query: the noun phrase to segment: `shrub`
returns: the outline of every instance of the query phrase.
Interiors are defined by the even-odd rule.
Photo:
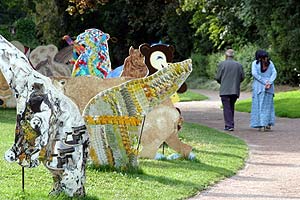
[[[22,19],[18,19],[15,23],[16,33],[13,38],[14,40],[18,40],[19,41],[26,46],[30,47],[31,48],[35,48],[39,44],[37,39],[36,38],[36,28],[35,24],[31,19],[27,18],[20,18]]]
[[[193,71],[188,80],[187,81],[189,87],[194,88],[199,88],[218,89],[218,85],[214,78],[217,70],[217,66],[219,62],[223,61],[225,59],[224,55],[224,51],[215,53],[206,56],[193,53],[191,57],[193,61]],[[255,52],[260,48],[255,45],[249,44],[235,51],[235,60],[241,63],[243,66],[245,74],[245,79],[242,83],[241,88],[243,90],[248,90],[251,86],[252,79],[251,70],[251,64],[254,59]]]
[[[193,70],[186,82],[189,88],[197,89],[201,88],[218,89],[218,85],[214,80],[210,80],[209,77],[207,70],[208,66],[208,61],[207,56],[202,55],[197,53],[192,53],[191,58],[193,62]]]

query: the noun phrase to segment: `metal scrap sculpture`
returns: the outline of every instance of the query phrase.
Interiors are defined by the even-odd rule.
[[[0,35],[0,68],[11,89],[14,90],[17,103],[17,112],[15,136],[15,144],[5,154],[5,159],[10,162],[17,161],[21,166],[30,168],[37,167],[41,161],[49,169],[53,176],[54,182],[54,187],[50,194],[58,194],[63,192],[70,196],[78,195],[82,197],[85,193],[84,185],[85,179],[85,167],[88,155],[88,149],[89,139],[85,123],[76,105],[53,86],[50,79],[33,70],[24,54],[17,49]]]

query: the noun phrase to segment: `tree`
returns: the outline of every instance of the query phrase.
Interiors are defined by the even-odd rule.
[[[106,5],[99,4],[92,9],[86,10],[83,14],[79,15],[78,13],[71,17],[76,17],[80,16],[81,20],[80,30],[84,27],[84,29],[94,27],[110,34],[112,40],[109,41],[110,56],[114,67],[123,64],[124,60],[128,55],[128,50],[130,46],[137,48],[143,43],[156,43],[161,42],[171,44],[175,46],[177,59],[186,58],[192,49],[192,42],[190,41],[192,33],[191,29],[186,24],[189,15],[184,14],[180,16],[175,12],[179,5],[176,0],[153,0],[144,2],[140,1],[117,0],[104,4]],[[175,26],[177,30],[176,33]],[[73,31],[74,36],[75,31]]]
[[[263,47],[270,47],[271,52],[277,68],[279,69],[279,77],[278,82],[286,84],[296,85],[298,80],[297,74],[292,70],[300,65],[300,48],[298,44],[300,43],[300,4],[295,0],[291,0],[287,1],[283,0],[274,1],[268,0],[263,2],[254,0],[247,0],[244,7],[245,11],[245,21],[255,24],[258,28],[258,33],[261,38],[258,43]]]
[[[240,15],[242,11],[241,6],[243,2],[242,0],[213,0],[209,1],[201,0],[184,0],[181,5],[182,10],[186,12],[186,11],[193,12],[193,17],[191,21],[192,26],[196,29],[196,35],[201,35],[203,39],[208,37],[213,44],[216,50],[221,49],[227,46],[231,46],[234,45],[239,46],[245,44],[254,39],[253,36],[253,30],[249,29],[252,24],[246,25]]]

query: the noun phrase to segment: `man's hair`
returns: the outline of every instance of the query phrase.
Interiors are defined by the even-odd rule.
[[[225,51],[225,55],[228,57],[234,57],[234,50],[232,49],[228,49]]]

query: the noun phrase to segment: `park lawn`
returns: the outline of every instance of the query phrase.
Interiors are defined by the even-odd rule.
[[[161,160],[139,159],[139,163],[140,171],[133,173],[106,171],[100,171],[88,166],[86,174],[87,178],[85,187],[86,187],[87,196],[79,199],[93,200],[100,199],[141,199],[145,200],[149,199],[183,199],[194,195],[200,190],[204,189],[220,180],[233,175],[244,166],[244,162],[248,155],[248,149],[244,141],[222,132],[201,125],[189,123],[184,123],[183,129],[180,133],[180,136],[183,141],[191,145],[196,156],[196,160],[193,161],[180,159],[171,161],[165,160]],[[71,199],[64,196],[56,197],[49,197],[48,194],[52,185],[51,175],[45,167],[41,165],[39,167],[32,169],[25,168],[25,192],[21,192],[21,167],[15,163],[7,163],[3,158],[4,152],[11,147],[14,141],[15,117],[15,110],[0,110],[0,154],[3,159],[0,159],[0,195],[1,199],[28,199],[32,200],[53,199]],[[166,155],[174,154],[173,150],[166,148],[165,151]]]
[[[193,101],[200,101],[208,99],[209,98],[201,94],[193,92],[194,91],[188,90],[184,93],[180,94],[178,94],[179,96],[180,102]]]
[[[297,91],[280,92],[275,94],[274,101],[275,112],[276,116],[280,117],[295,118],[300,118],[300,90],[295,90]],[[249,99],[241,100],[237,101],[235,109],[238,111],[242,112],[246,112],[250,113],[251,111],[251,103],[252,101],[250,97]]]

